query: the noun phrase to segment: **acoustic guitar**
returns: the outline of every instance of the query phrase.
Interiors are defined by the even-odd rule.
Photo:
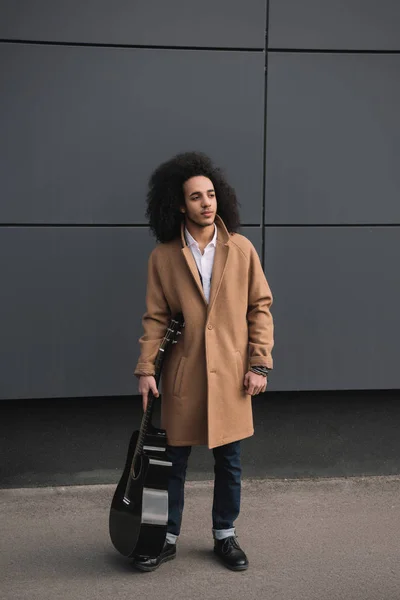
[[[149,391],[147,408],[143,415],[140,429],[133,432],[130,441],[124,470],[113,497],[109,517],[109,530],[112,543],[119,552],[126,557],[132,558],[136,555],[147,556],[159,556],[165,541],[168,517],[168,485],[171,463],[165,458],[166,450],[166,431],[152,426],[154,395]],[[184,327],[183,314],[178,314],[170,323],[158,351],[155,364],[155,379],[158,387],[161,374],[164,357],[170,345],[175,344]]]

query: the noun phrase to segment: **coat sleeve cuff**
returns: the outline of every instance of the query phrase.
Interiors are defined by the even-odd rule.
[[[250,367],[257,366],[261,366],[266,367],[271,370],[273,369],[273,360],[271,356],[254,356],[250,357],[249,362]]]
[[[135,377],[146,376],[154,376],[155,374],[155,368],[154,364],[150,363],[141,363],[139,362],[136,367],[134,373]]]

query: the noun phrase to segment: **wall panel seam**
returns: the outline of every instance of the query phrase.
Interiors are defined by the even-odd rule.
[[[264,129],[263,133],[264,137],[263,142],[263,175],[262,198],[262,215],[261,219],[263,224],[265,224],[266,202],[266,174],[267,140],[267,101],[268,87],[267,83],[268,63],[268,50],[267,52],[268,42],[269,16],[269,0],[266,0],[266,12],[265,35],[265,52],[264,77],[264,108],[263,121]],[[265,270],[265,247],[266,243],[265,236],[265,227],[262,225],[261,250],[261,261],[264,272]]]
[[[185,46],[163,45],[120,44],[108,43],[65,42],[29,40],[18,40],[0,39],[0,43],[7,44],[15,44],[55,46],[70,47],[85,47],[108,48],[135,49],[146,49],[169,50],[188,50],[195,51],[199,50],[206,51],[243,52],[253,52],[260,53],[264,52],[264,48],[258,47],[246,47],[202,46]]]
[[[391,54],[400,54],[400,50],[393,50],[361,49],[332,49],[300,48],[268,48],[268,52],[279,53],[319,54],[380,54],[384,55]]]
[[[71,223],[0,223],[0,228],[72,228],[133,228],[131,227],[140,228],[147,228],[149,227],[148,223]],[[258,228],[263,226],[262,223],[241,223],[241,227],[251,227]]]
[[[361,224],[353,223],[339,224],[331,223],[308,224],[304,223],[288,224],[283,224],[265,223],[265,227],[276,228],[282,227],[283,228],[320,228],[327,227],[340,229],[341,228],[365,228],[369,229],[374,228],[379,228],[400,227],[400,223],[379,223]]]

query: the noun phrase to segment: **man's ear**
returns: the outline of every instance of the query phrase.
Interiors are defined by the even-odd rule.
[[[185,207],[183,206],[180,207],[180,212],[183,213],[185,213]]]

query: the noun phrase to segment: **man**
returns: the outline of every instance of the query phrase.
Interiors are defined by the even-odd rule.
[[[143,318],[144,335],[140,338],[141,354],[134,373],[139,378],[139,390],[146,410],[149,389],[158,397],[154,373],[155,357],[171,316],[182,311],[186,326],[179,342],[165,358],[162,376],[163,396],[161,406],[162,427],[167,430],[167,455],[172,464],[169,486],[169,511],[166,544],[158,557],[136,557],[133,564],[142,571],[155,570],[162,562],[175,558],[184,502],[184,487],[188,457],[193,445],[206,445],[213,450],[215,465],[214,497],[212,511],[212,526],[215,553],[227,568],[237,571],[248,569],[248,560],[235,535],[234,522],[239,514],[241,484],[240,441],[254,433],[251,398],[266,390],[268,370],[272,369],[273,322],[270,310],[272,296],[256,251],[248,239],[237,233],[239,226],[238,204],[235,193],[222,174],[203,153],[182,153],[159,167],[151,177],[149,184],[147,216],[152,231],[160,243],[150,255],[148,267],[147,310]]]

